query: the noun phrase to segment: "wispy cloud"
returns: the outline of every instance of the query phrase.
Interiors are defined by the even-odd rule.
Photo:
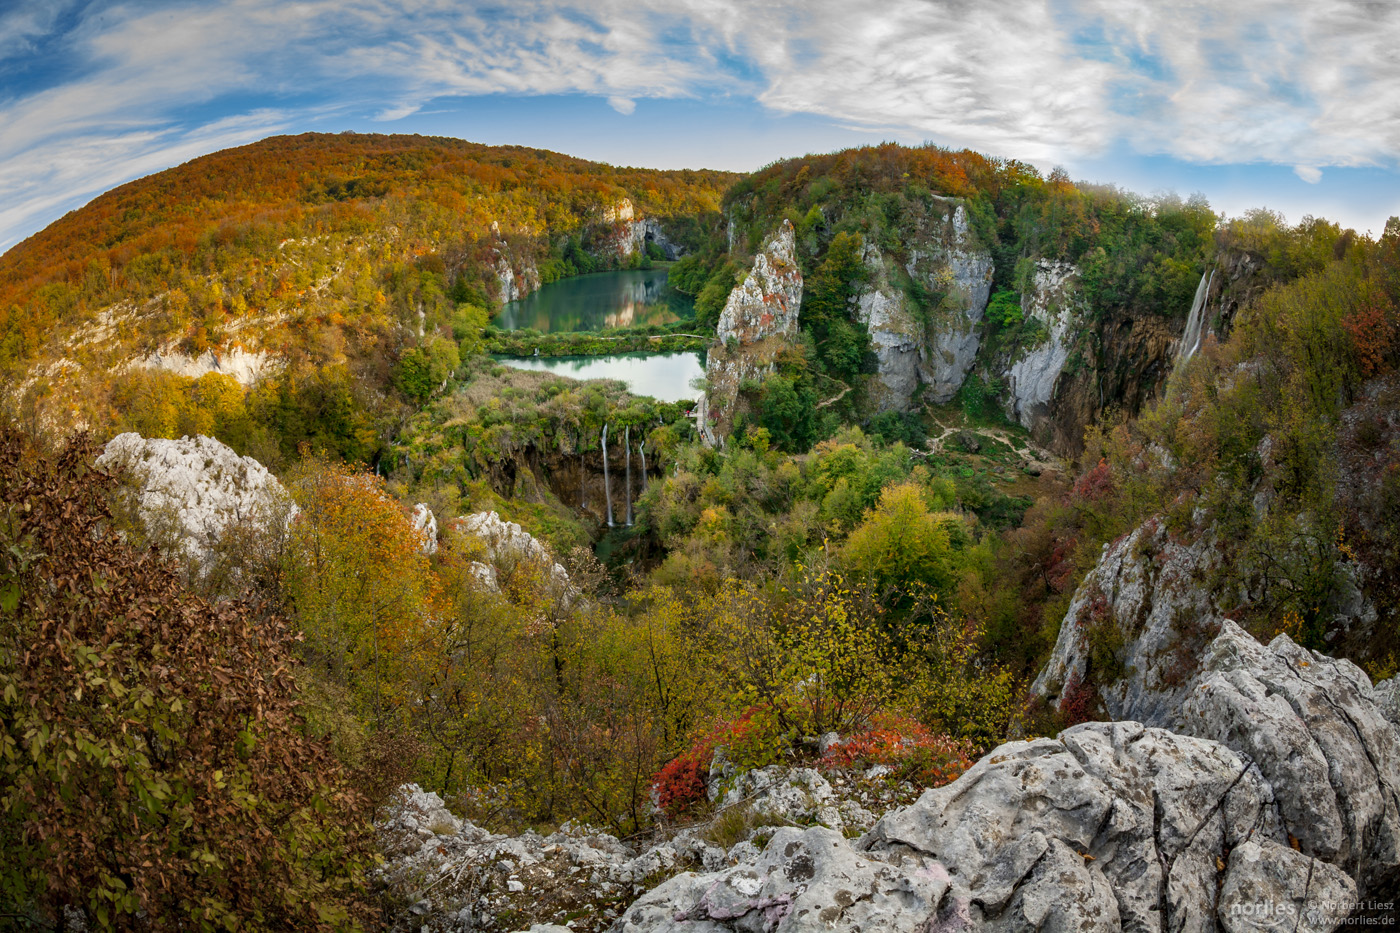
[[[1201,163],[1267,162],[1292,167],[1309,182],[1331,166],[1395,165],[1400,141],[1400,5],[1368,0],[1234,0],[1229,5],[1137,0],[890,0],[875,6],[832,0],[761,4],[737,0],[519,0],[497,7],[451,0],[169,0],[126,5],[103,1],[23,0],[0,17],[0,247],[111,184],[195,155],[288,128],[309,129],[315,116],[336,108],[389,123],[417,113],[435,99],[484,95],[586,94],[626,114],[645,98],[748,98],[773,112],[815,115],[843,125],[1051,163],[1119,147]]]

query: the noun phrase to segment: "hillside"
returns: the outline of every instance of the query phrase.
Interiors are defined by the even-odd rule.
[[[537,150],[426,137],[309,134],[271,139],[204,157],[112,190],[0,256],[0,370],[11,385],[6,403],[29,424],[128,425],[158,435],[216,431],[273,461],[307,439],[352,459],[373,460],[417,387],[396,393],[396,366],[417,347],[440,360],[446,351],[434,335],[473,340],[498,304],[560,276],[638,263],[648,240],[690,242],[735,177],[724,173],[616,168]],[[251,425],[230,426],[229,389],[219,383],[196,389],[187,380],[210,372],[227,374],[247,388],[262,376]]]

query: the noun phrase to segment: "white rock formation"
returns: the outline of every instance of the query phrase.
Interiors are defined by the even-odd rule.
[[[717,329],[718,342],[707,352],[705,397],[700,401],[697,420],[702,438],[710,445],[721,444],[730,431],[741,384],[748,380],[759,380],[772,371],[778,354],[796,337],[804,281],[795,256],[795,234],[791,223],[785,219],[777,231],[768,237],[744,280],[731,291],[720,317]]]
[[[209,373],[218,373],[230,376],[245,387],[251,387],[263,376],[280,370],[283,364],[282,360],[264,351],[249,351],[239,347],[223,350],[210,349],[194,357],[169,349],[158,351],[134,360],[132,364],[141,368],[165,370],[191,378],[197,378]]]
[[[523,564],[538,566],[546,576],[551,588],[561,594],[573,594],[574,590],[564,567],[555,561],[548,549],[515,523],[502,520],[495,511],[475,513],[457,518],[451,524],[455,530],[478,537],[485,545],[489,563],[472,569],[483,583],[494,588],[499,570]]]
[[[1026,427],[1032,428],[1038,419],[1047,417],[1057,383],[1068,360],[1073,339],[1082,319],[1082,301],[1077,292],[1078,270],[1073,264],[1041,260],[1037,265],[1030,290],[1022,295],[1021,304],[1025,317],[1037,319],[1048,332],[1048,339],[1023,353],[1004,374],[1009,390],[1008,413]]]
[[[227,529],[238,524],[264,525],[270,521],[289,522],[297,510],[279,481],[258,460],[239,456],[223,443],[205,436],[177,440],[145,439],[135,433],[124,433],[112,439],[95,463],[106,471],[124,470],[133,482],[138,513],[152,538],[169,544],[184,559],[201,565]]]
[[[1134,930],[1215,931],[1217,927],[1217,890],[1246,892],[1304,911],[1354,899],[1357,887],[1345,873],[1291,849],[1274,809],[1272,790],[1250,762],[1219,743],[1128,723],[1093,723],[1070,729],[1058,738],[1007,743],[983,759],[957,781],[926,793],[913,805],[890,813],[857,843],[828,828],[782,829],[759,856],[722,871],[677,876],[640,898],[613,929],[618,932],[764,930],[774,933],[891,930]],[[1251,845],[1239,857],[1224,861],[1223,854]],[[1293,884],[1300,870],[1308,880],[1301,890]]]
[[[421,548],[423,553],[430,556],[437,553],[438,548],[438,528],[435,516],[429,507],[424,503],[417,503],[414,508],[412,516],[412,523],[415,530],[423,538]]]
[[[496,276],[499,300],[504,303],[518,300],[537,290],[541,284],[541,277],[532,257],[527,257],[517,260],[513,255],[510,247],[503,239],[494,247],[492,268]]]

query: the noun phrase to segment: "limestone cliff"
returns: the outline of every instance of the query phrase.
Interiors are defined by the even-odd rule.
[[[778,230],[766,239],[745,279],[731,291],[718,323],[716,344],[707,352],[706,393],[699,406],[698,423],[702,435],[709,444],[721,443],[731,430],[742,383],[760,380],[773,370],[776,359],[798,334],[798,319],[804,281],[796,259],[794,229],[789,221],[784,220]]]
[[[1026,318],[1037,322],[1045,338],[1029,348],[1025,348],[1002,374],[1008,391],[1004,401],[1008,415],[1030,430],[1039,439],[1046,435],[1045,424],[1051,417],[1050,407],[1060,377],[1070,357],[1072,347],[1086,311],[1077,289],[1078,271],[1072,264],[1041,260],[1037,265],[1030,287],[1021,297],[1021,305]]]
[[[855,301],[855,316],[867,327],[878,362],[878,373],[871,392],[873,403],[881,410],[909,410],[921,385],[925,386],[924,397],[939,404],[951,399],[963,382],[977,355],[981,322],[990,294],[993,265],[991,254],[977,242],[970,229],[965,205],[958,199],[933,197],[931,215],[900,233],[908,248],[903,260],[867,242],[863,255],[869,282]],[[941,297],[938,308],[919,308],[906,290],[895,283],[902,273],[912,279],[925,294]]]
[[[944,220],[926,233],[918,231],[904,270],[927,290],[944,294],[943,308],[929,321],[920,355],[919,375],[929,399],[937,403],[950,401],[961,386],[971,368],[979,347],[981,322],[990,296],[993,267],[992,256],[977,241],[970,228],[966,206],[956,199],[936,198],[946,209]]]

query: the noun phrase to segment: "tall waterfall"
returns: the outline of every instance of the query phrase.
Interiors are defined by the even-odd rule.
[[[1203,338],[1208,297],[1215,269],[1211,268],[1208,273],[1204,273],[1194,298],[1193,303],[1178,350],[1177,361],[1178,366],[1187,362],[1200,348]]]
[[[644,447],[645,445],[645,437],[639,444],[639,452],[641,459],[642,481],[642,489],[645,494],[647,488],[647,467]]]
[[[606,506],[606,519],[608,527],[614,527],[614,522],[610,490],[609,469],[608,463],[607,444],[608,426],[605,422],[601,438],[604,473],[604,479]]]
[[[585,457],[583,449],[582,439],[580,438],[579,446],[580,464],[580,469],[579,508],[583,511],[586,507],[585,491],[586,487],[586,470]]]
[[[632,500],[632,480],[630,434],[630,426],[624,426],[624,443],[626,450],[625,462],[626,466],[626,513],[625,524],[631,527],[633,523]]]

